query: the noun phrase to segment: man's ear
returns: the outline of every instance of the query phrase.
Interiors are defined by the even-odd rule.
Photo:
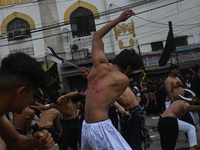
[[[17,96],[21,96],[25,93],[26,89],[26,87],[24,86],[22,86],[18,88],[17,91]]]

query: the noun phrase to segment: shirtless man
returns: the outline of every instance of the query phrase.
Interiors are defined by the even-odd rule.
[[[116,107],[118,110],[122,115],[121,120],[121,131],[123,136],[132,149],[141,150],[142,150],[142,141],[144,141],[144,148],[145,150],[149,148],[152,143],[152,141],[149,136],[146,129],[145,122],[144,113],[134,92],[131,91],[130,87],[127,87],[127,88],[119,98],[114,102],[112,106]],[[82,76],[85,78],[87,78],[90,72],[91,71],[87,68],[83,67],[81,68]]]
[[[184,97],[184,92],[183,88],[184,86],[180,79],[177,76],[179,72],[179,67],[177,65],[173,64],[171,64],[169,68],[169,75],[167,79],[165,81],[166,93],[167,91],[168,97],[171,101],[172,104],[175,100],[181,99],[180,98],[178,94],[183,95]]]
[[[158,115],[159,114],[157,108],[157,99],[153,91],[151,89],[149,90],[148,91],[148,99],[146,105],[146,114],[149,115]]]
[[[28,131],[31,124],[32,120],[39,121],[39,118],[35,115],[35,111],[28,106],[23,110],[23,112],[19,114],[17,113],[13,113],[13,125],[19,134],[26,135]]]
[[[73,103],[71,99],[80,93],[77,92],[72,92],[65,95],[60,96],[57,100],[57,104],[52,103],[48,106],[30,106],[36,108],[37,108],[41,110],[47,110],[53,108],[57,109],[62,115],[62,121],[61,119],[63,131],[62,132],[62,137],[60,145],[60,150],[65,150],[70,146],[73,150],[77,150],[77,146],[78,130],[79,125],[78,127],[77,111],[80,105],[80,102],[74,103]]]
[[[60,147],[60,137],[61,133],[60,116],[60,112],[57,110],[53,108],[47,110],[41,111],[41,114],[39,124],[39,128],[38,126],[39,131],[47,130],[47,131],[51,133],[53,138],[56,144],[57,143]],[[56,120],[55,122],[56,126],[55,126],[58,132],[57,133],[55,129],[54,128],[54,120]],[[47,106],[49,105],[47,104],[46,104]]]
[[[134,50],[124,50],[118,55],[117,55],[112,64],[109,63],[104,53],[104,46],[102,38],[115,26],[119,23],[125,21],[134,14],[132,10],[126,10],[117,18],[103,27],[94,34],[93,38],[92,49],[92,53],[93,67],[88,77],[88,85],[86,98],[85,117],[82,128],[82,134],[81,149],[108,149],[112,150],[117,149],[122,149],[131,150],[131,148],[112,124],[108,116],[108,110],[111,104],[113,104],[126,89],[129,85],[129,80],[128,75],[134,71],[140,69],[142,64],[142,60],[139,55],[138,56]]]
[[[138,150],[142,150],[142,140],[144,143],[144,149],[147,150],[150,146],[152,143],[152,141],[148,134],[147,130],[146,129],[145,122],[144,113],[135,95],[131,90],[129,87],[128,87],[122,95],[118,98],[117,102],[114,103],[114,106],[123,114],[121,118],[121,126],[122,134],[125,139],[131,147],[133,149]],[[123,111],[123,109],[124,108],[126,112]],[[123,105],[123,108],[121,108],[122,107]],[[128,111],[128,115],[127,113]]]
[[[169,68],[169,75],[167,79],[166,78],[165,83],[166,91],[170,102],[170,99],[172,104],[175,100],[179,100],[182,99],[178,94],[182,95],[183,97],[185,93],[183,89],[184,85],[183,84],[179,78],[177,76],[179,72],[179,67],[177,65],[173,64],[171,64]],[[194,122],[192,114],[190,112],[186,113],[183,117],[182,115],[181,121],[182,120],[191,124],[195,126],[195,122]]]
[[[171,64],[169,68],[169,75],[167,79],[165,80],[165,84],[166,90],[168,97],[166,97],[170,100],[169,105],[175,101],[176,100],[178,100],[183,99],[177,94],[184,96],[185,93],[183,89],[184,86],[180,79],[177,76],[179,72],[179,67],[177,65],[173,64]],[[187,138],[189,138],[189,132],[194,132],[192,133],[196,135],[196,130],[193,131],[193,128],[196,127],[195,122],[193,118],[194,118],[192,113],[188,111],[187,113],[186,113],[180,118],[178,120],[179,131],[185,133]],[[191,146],[190,142],[193,140],[189,140],[189,143]],[[187,130],[185,130],[185,127],[187,127]],[[167,110],[167,107],[166,108]]]
[[[200,110],[200,106],[195,105],[191,105],[195,102],[187,102],[183,100],[176,100],[178,101],[174,101],[165,111],[161,116],[158,122],[158,130],[160,134],[160,138],[162,150],[174,150],[176,143],[178,137],[179,127],[178,123],[177,118],[179,118],[186,114],[187,112],[191,111],[195,111]],[[189,131],[188,137],[190,148],[190,150],[195,150],[195,147],[193,146],[197,145],[196,137],[196,133],[194,132],[195,128],[193,125],[193,129]],[[187,126],[184,127],[187,128]]]
[[[21,113],[26,106],[30,104],[33,100],[33,96],[37,91],[40,86],[44,85],[45,77],[45,73],[41,66],[35,59],[24,53],[14,53],[16,54],[11,54],[4,58],[2,61],[0,69],[0,135],[3,140],[6,144],[9,149],[12,150],[18,149],[19,150],[33,150],[37,148],[44,149],[48,149],[53,146],[54,143],[50,133],[45,130],[41,132],[34,134],[34,137],[27,137],[23,135],[18,134],[13,126],[5,116],[9,112],[14,112]]]

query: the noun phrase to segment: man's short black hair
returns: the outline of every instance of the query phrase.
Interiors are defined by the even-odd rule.
[[[172,71],[170,70],[179,69],[179,66],[175,64],[171,64],[169,67],[169,73]]]
[[[130,69],[133,70],[138,70],[142,67],[143,63],[142,58],[138,55],[134,49],[125,49],[122,51],[117,55],[112,63],[115,64],[117,64],[120,69],[125,70],[130,64]]]
[[[2,60],[1,66],[0,69],[0,88],[3,89],[1,92],[5,91],[3,92],[9,91],[17,87],[22,86],[26,86],[27,89],[31,89],[36,88],[34,89],[41,87],[45,87],[46,84],[45,79],[45,73],[40,63],[36,61],[37,60],[28,55],[24,53],[20,52],[12,54],[11,54],[10,54]]]

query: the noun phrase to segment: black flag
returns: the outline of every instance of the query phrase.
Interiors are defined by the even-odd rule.
[[[80,67],[74,64],[64,60],[64,59],[58,56],[53,49],[54,48],[52,48],[49,46],[45,46],[48,51],[49,51],[49,55],[53,60],[54,61],[59,64],[65,63],[64,62],[69,64],[69,65],[73,66],[77,69],[80,70]]]
[[[57,64],[55,63],[54,63],[45,71],[46,73],[46,84],[47,82],[46,87],[45,89],[41,89],[44,94],[52,95],[50,94],[54,93],[59,93],[59,92],[61,88],[59,77],[57,68]]]
[[[162,55],[158,62],[160,67],[165,66],[167,63],[170,57],[170,54],[177,49],[176,48],[176,47],[174,38],[172,26],[172,22],[169,22],[169,30],[166,42],[165,47],[163,51]]]

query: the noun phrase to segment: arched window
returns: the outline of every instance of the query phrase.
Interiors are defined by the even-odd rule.
[[[7,30],[8,40],[10,40],[19,39],[27,37],[31,37],[30,27],[29,23],[25,20],[18,18],[13,19],[10,23],[9,22],[7,26]]]
[[[92,12],[88,9],[81,7],[78,8],[72,13],[70,17],[70,21],[72,32],[73,37],[79,37],[86,36],[94,34],[95,31],[96,33],[96,30],[94,20],[94,16]]]

